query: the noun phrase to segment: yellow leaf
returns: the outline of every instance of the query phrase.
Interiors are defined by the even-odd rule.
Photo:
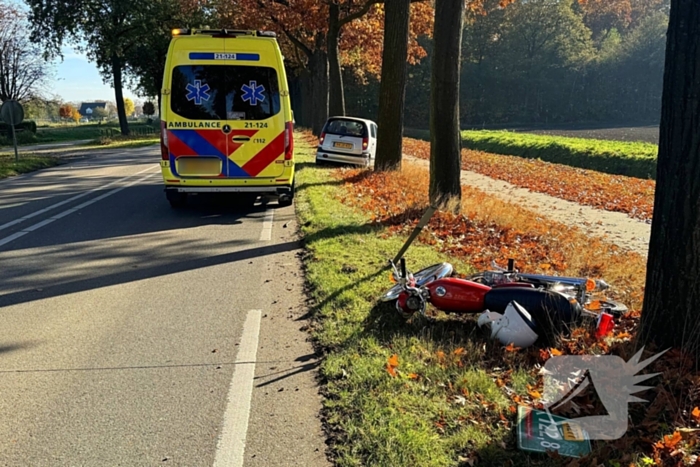
[[[460,356],[466,353],[466,350],[463,348],[461,347],[454,350],[454,355]]]
[[[418,374],[414,373],[410,373],[407,375],[409,379],[411,379],[416,380],[420,378],[420,376]]]
[[[560,350],[554,348],[550,348],[549,350],[551,355],[554,356],[559,356],[563,355],[563,352]]]
[[[528,394],[534,399],[539,399],[541,398],[541,394],[537,391],[535,390],[531,390],[533,391],[528,391]]]

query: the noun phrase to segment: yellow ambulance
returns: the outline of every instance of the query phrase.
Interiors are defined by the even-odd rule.
[[[291,205],[294,192],[293,119],[283,58],[274,33],[257,31],[176,29],[173,33],[166,60],[161,101],[161,166],[167,200],[176,208],[184,206],[189,194],[225,192],[237,193],[239,197],[252,203],[260,195],[277,197],[280,205]]]

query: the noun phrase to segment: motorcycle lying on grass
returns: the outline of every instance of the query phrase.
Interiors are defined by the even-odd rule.
[[[430,206],[391,264],[393,272],[391,281],[397,283],[380,298],[384,302],[395,301],[396,310],[406,319],[417,313],[425,315],[427,303],[446,313],[465,314],[480,314],[478,322],[479,326],[490,324],[493,338],[498,338],[504,345],[513,344],[519,347],[527,347],[539,339],[550,344],[554,343],[561,334],[580,324],[584,318],[596,318],[598,331],[612,328],[612,317],[627,313],[627,307],[620,303],[595,297],[610,287],[602,280],[521,273],[515,270],[513,260],[509,258],[507,270],[494,265],[494,271],[484,271],[465,278],[452,277],[455,270],[450,263],[440,263],[411,274],[406,268],[404,253],[429,221],[436,209]]]
[[[620,316],[627,311],[627,307],[620,303],[606,299],[598,299],[594,296],[610,287],[602,280],[519,273],[514,268],[514,262],[510,259],[508,269],[497,268],[463,278],[453,277],[454,269],[450,263],[442,263],[434,265],[412,274],[406,268],[405,259],[401,258],[399,267],[390,260],[393,272],[392,280],[397,283],[380,298],[382,302],[396,301],[395,306],[402,317],[408,318],[417,313],[425,315],[428,303],[445,313],[466,314],[481,313],[478,325],[491,324],[493,338],[497,337],[505,344],[513,343],[520,348],[531,345],[540,337],[551,342],[560,334],[577,325],[586,317],[597,319],[603,314]]]

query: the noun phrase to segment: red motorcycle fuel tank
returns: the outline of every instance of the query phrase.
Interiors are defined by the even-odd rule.
[[[425,286],[430,291],[430,303],[437,308],[445,312],[466,313],[476,313],[484,311],[484,296],[492,289],[485,285],[463,279],[455,278],[442,278],[434,281]]]

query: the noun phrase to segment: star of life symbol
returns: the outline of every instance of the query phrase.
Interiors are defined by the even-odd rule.
[[[250,81],[249,85],[243,85],[241,89],[243,91],[242,98],[243,101],[247,101],[253,106],[257,105],[258,101],[263,102],[266,97],[262,94],[265,90],[264,85],[257,85],[257,81]]]
[[[635,375],[640,371],[661,356],[665,351],[640,362],[643,348],[627,362],[618,356],[610,355],[585,355],[557,356],[549,359],[541,371],[544,375],[544,386],[543,401],[545,409],[551,416],[551,412],[563,406],[570,407],[577,412],[578,407],[573,400],[589,387],[596,391],[608,415],[593,415],[570,419],[588,435],[588,439],[607,440],[615,440],[624,436],[628,427],[628,402],[648,402],[631,395],[651,388],[636,385],[661,373]]]
[[[201,105],[202,101],[208,101],[210,98],[209,92],[210,88],[208,84],[202,85],[201,80],[195,80],[194,85],[190,83],[187,84],[186,89],[188,93],[186,97],[188,101],[194,101],[196,105]]]

